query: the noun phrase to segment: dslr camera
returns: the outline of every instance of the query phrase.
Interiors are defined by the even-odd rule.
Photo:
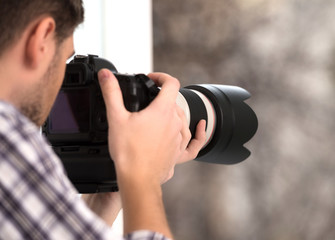
[[[135,112],[144,109],[158,95],[160,90],[150,78],[143,74],[119,74],[111,62],[94,55],[83,56],[78,54],[67,66],[64,81],[51,111],[42,129],[43,134],[47,137],[53,149],[60,158],[70,179],[80,193],[91,193],[113,191],[118,191],[116,172],[108,151],[108,125],[105,106],[97,75],[98,71],[103,68],[110,69],[118,80],[123,96],[125,106],[128,111]],[[183,110],[188,121],[190,130],[194,137],[197,123],[202,119],[206,119],[206,142],[195,160],[209,163],[230,164],[238,163],[246,159],[251,153],[243,145],[252,138],[256,132],[258,125],[256,114],[244,101],[250,97],[249,93],[240,87],[210,84],[191,85],[180,89],[177,99],[177,103]]]

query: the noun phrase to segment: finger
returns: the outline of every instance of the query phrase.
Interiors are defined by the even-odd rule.
[[[166,103],[167,104],[174,104],[176,100],[180,88],[180,84],[179,81],[175,78],[167,74],[163,73],[151,73],[147,76],[151,79],[157,84],[157,86],[161,87],[161,89],[158,95],[155,99],[154,101],[162,101]]]
[[[196,158],[199,152],[204,145],[206,140],[206,134],[205,130],[206,126],[206,122],[205,120],[201,120],[198,124],[196,130],[195,138],[191,140],[188,146],[179,160],[177,164],[182,163],[192,160]]]
[[[177,111],[178,115],[182,122],[182,127],[181,131],[182,139],[181,146],[181,150],[184,151],[188,145],[190,141],[192,136],[190,131],[189,129],[189,125],[187,119],[183,110],[178,106],[177,107]]]
[[[162,184],[166,183],[167,182],[171,179],[172,179],[174,175],[174,170],[175,172],[174,168],[174,166],[169,172],[167,176],[161,183]]]
[[[128,112],[127,111],[124,106],[123,98],[121,90],[118,81],[111,71],[107,69],[103,69],[99,71],[98,76],[99,82],[106,107],[108,115],[113,115],[117,114],[119,116],[124,113]]]

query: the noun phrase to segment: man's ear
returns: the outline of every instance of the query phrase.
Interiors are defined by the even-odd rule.
[[[25,62],[29,68],[34,68],[38,67],[41,62],[45,60],[45,57],[53,56],[52,51],[55,47],[55,33],[56,23],[52,17],[44,17],[35,22],[35,23],[31,29],[28,36],[25,54]]]

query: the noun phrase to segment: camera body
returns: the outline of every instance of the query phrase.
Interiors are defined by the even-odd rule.
[[[79,191],[80,192],[92,192],[117,191],[116,176],[114,166],[108,151],[108,126],[105,105],[97,76],[98,71],[103,68],[107,68],[111,70],[118,80],[123,96],[125,106],[127,110],[132,112],[139,111],[144,108],[155,98],[159,91],[154,82],[145,75],[141,74],[135,75],[119,74],[113,64],[98,57],[93,55],[83,56],[78,55],[67,65],[65,77],[60,91],[54,105],[46,122],[42,128],[42,132],[52,144],[52,148],[61,159],[69,177]]]

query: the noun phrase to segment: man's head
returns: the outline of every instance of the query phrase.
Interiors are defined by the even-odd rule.
[[[66,61],[74,52],[73,45],[73,30],[83,21],[84,13],[82,4],[82,0],[0,0],[0,99],[10,102],[16,106],[19,110],[38,125],[42,124],[47,116],[59,90],[64,76]]]
[[[72,34],[75,27],[83,21],[84,13],[81,0],[0,0],[0,55],[22,35],[23,31],[29,23],[39,17],[45,15],[51,16],[55,20],[56,26],[55,32],[57,39],[60,42]]]

